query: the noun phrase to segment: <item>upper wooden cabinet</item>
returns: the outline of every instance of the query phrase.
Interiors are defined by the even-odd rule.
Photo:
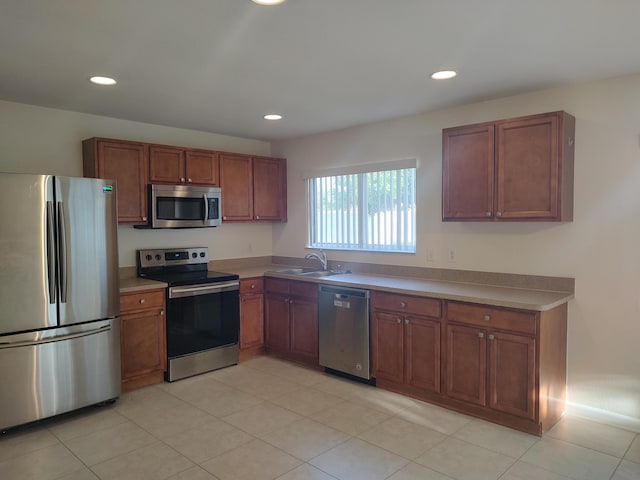
[[[223,153],[220,156],[220,174],[221,178],[223,221],[231,222],[236,221],[287,221],[286,191],[286,161],[280,158],[254,157],[246,155]]]
[[[503,221],[508,220],[571,221],[573,217],[573,171],[575,119],[568,112],[555,112],[479,124],[443,129],[443,220],[456,221]]]
[[[218,153],[214,151],[200,150],[158,145],[149,145],[149,183],[170,184],[191,184],[198,185],[219,186],[219,166]]]
[[[118,217],[118,223],[135,224],[147,224],[147,194],[146,187],[148,174],[147,153],[147,147],[144,143],[98,138],[91,138],[83,141],[83,173],[85,177],[114,179],[117,183]]]

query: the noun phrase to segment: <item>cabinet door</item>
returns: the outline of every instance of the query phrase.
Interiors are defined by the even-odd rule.
[[[185,158],[183,149],[177,148],[151,145],[149,148],[149,175],[150,183],[157,183],[176,184],[185,183]]]
[[[497,197],[496,216],[500,218],[542,218],[555,219],[559,214],[559,148],[558,118],[557,113],[501,122],[497,124],[496,136],[497,178]]]
[[[373,312],[373,319],[375,323],[374,347],[373,348],[375,359],[374,363],[375,369],[374,373],[376,377],[385,379],[399,383],[403,383],[404,377],[404,344],[403,334],[404,328],[401,316],[382,312]]]
[[[121,319],[121,339],[122,377],[123,381],[140,375],[165,370],[166,357],[165,322],[164,309],[143,310],[133,314],[122,314]]]
[[[535,377],[535,339],[528,337],[497,332],[489,332],[489,406],[493,409],[535,420],[535,400],[536,396]]]
[[[446,396],[484,406],[486,405],[486,340],[485,331],[480,329],[456,325],[447,325],[446,366]]]
[[[405,317],[405,348],[406,352],[405,373],[405,383],[418,388],[438,393],[441,391],[440,366],[440,321],[414,317]]]
[[[286,202],[287,197],[286,184],[286,164],[284,159],[256,157],[253,157],[253,164],[254,219],[260,221],[287,221]]]
[[[483,124],[479,125],[443,129],[443,220],[468,219],[491,219],[493,215],[494,167],[494,124]]]
[[[224,154],[220,154],[220,171],[222,194],[222,209],[223,221],[251,221],[253,217],[253,178],[251,157],[238,155]]]
[[[265,298],[265,342],[266,346],[275,351],[285,353],[289,351],[290,339],[289,310],[289,298],[284,296],[274,295],[267,295]]]
[[[302,357],[312,363],[318,364],[318,306],[317,302],[295,298],[291,300],[290,309],[291,335],[290,351],[293,355]]]
[[[135,224],[147,224],[147,147],[141,143],[102,139],[88,139],[83,142],[83,164],[85,176],[116,180],[116,186],[118,205],[118,223]]]
[[[240,349],[242,350],[262,346],[264,343],[264,297],[261,293],[254,295],[244,295],[240,297]]]
[[[214,186],[220,186],[219,173],[219,161],[217,152],[200,150],[186,150],[186,184],[192,184]]]

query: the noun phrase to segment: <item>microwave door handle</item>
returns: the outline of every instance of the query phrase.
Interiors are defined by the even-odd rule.
[[[208,220],[209,210],[208,198],[207,198],[206,194],[203,194],[204,208],[204,213],[203,224],[206,224],[207,220]]]

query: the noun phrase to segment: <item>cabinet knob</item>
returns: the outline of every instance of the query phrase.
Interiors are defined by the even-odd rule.
[[[409,325],[410,322],[409,319],[405,319],[405,325]]]
[[[401,324],[402,321],[401,318],[398,317],[396,320],[397,324]]]
[[[255,284],[251,284],[250,288],[253,289],[257,288],[256,287],[256,285]]]
[[[478,338],[484,338],[484,333],[482,332],[478,332]]]
[[[572,147],[574,143],[574,139],[570,137],[569,137],[567,142],[569,147]]]
[[[182,176],[180,179],[181,182],[184,182],[185,180],[184,176],[183,178]]]
[[[145,303],[145,299],[143,298],[139,300],[140,305],[141,304],[144,304]]]
[[[188,183],[192,183],[192,179],[190,178],[188,178],[187,181]]]
[[[406,308],[407,305],[406,302],[402,301],[400,303],[400,307],[402,308]]]
[[[147,221],[147,217],[145,216],[141,218],[143,219],[142,220],[146,222]]]
[[[258,216],[257,214],[256,219],[259,220],[260,218],[259,214]]]
[[[484,315],[483,318],[484,321],[490,321],[491,319],[490,315]]]
[[[496,212],[496,217],[501,217],[502,215],[502,213],[500,212]]]
[[[491,334],[488,336],[489,340],[494,340],[494,338],[495,338],[493,334]]]
[[[227,220],[227,217],[225,216],[223,216],[223,220]]]
[[[164,316],[164,312],[165,314],[164,310],[161,310],[160,313],[161,316]]]
[[[486,217],[491,217],[492,214],[491,211],[486,211],[485,214]]]

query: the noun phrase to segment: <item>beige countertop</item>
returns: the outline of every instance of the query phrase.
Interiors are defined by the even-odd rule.
[[[373,289],[405,294],[505,307],[537,311],[546,311],[569,301],[575,296],[572,292],[515,288],[474,283],[455,282],[413,277],[407,277],[373,274],[342,274],[320,278],[304,277],[296,275],[277,273],[278,269],[291,268],[291,265],[264,265],[246,266],[230,269],[219,269],[226,272],[238,274],[241,279],[265,276],[347,287]],[[120,292],[124,293],[159,288],[167,288],[166,283],[126,275],[120,279]]]

